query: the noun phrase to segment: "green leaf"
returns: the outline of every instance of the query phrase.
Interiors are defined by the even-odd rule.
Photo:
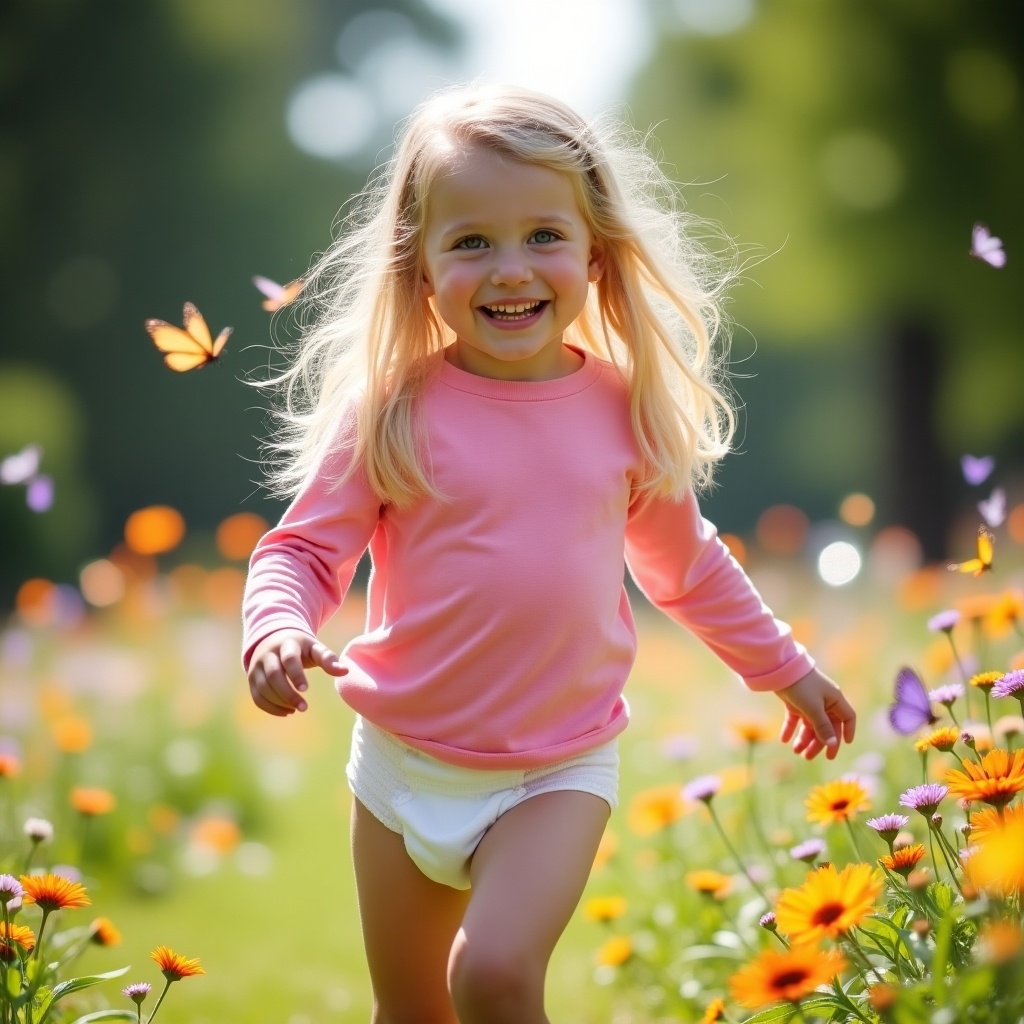
[[[123,1009],[106,1009],[93,1012],[77,1018],[72,1024],[92,1024],[90,1022],[110,1020],[120,1020],[137,1021],[137,1012]]]
[[[759,1012],[746,1020],[743,1024],[772,1024],[776,1022],[789,1021],[796,1014],[793,1004],[783,1003]],[[800,1000],[800,1011],[805,1017],[816,1012],[828,1011],[828,1016],[831,1017],[831,1011],[844,1005],[834,997],[822,994]]]
[[[50,999],[37,1020],[37,1024],[44,1024],[53,1006],[64,996],[98,984],[103,981],[122,976],[130,970],[130,965],[123,968],[99,974],[79,977],[62,982],[54,987]]]
[[[928,894],[941,914],[947,913],[954,904],[956,894],[951,886],[947,882],[938,881],[932,883],[928,888]]]

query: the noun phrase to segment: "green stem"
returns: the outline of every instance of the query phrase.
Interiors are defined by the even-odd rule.
[[[6,959],[0,955],[0,983],[3,987],[3,1000],[1,1006],[3,1024],[9,1024],[10,1018],[8,1011],[11,1007],[8,984],[8,968]],[[6,944],[13,952],[14,948],[13,941],[10,934],[10,920],[7,900],[2,905],[2,916],[4,932],[0,945]]]
[[[43,933],[49,916],[52,910],[42,909],[42,918],[36,940],[36,944],[32,955],[38,958],[41,954]]]
[[[985,700],[986,717],[990,735],[991,741],[995,745],[995,737],[991,715],[989,688],[985,688],[983,692]]]
[[[151,1024],[165,997],[172,983],[170,979],[165,979],[165,986],[158,999],[151,1014],[148,1019],[148,1024]],[[141,1015],[141,1005],[140,1007],[140,1017]]]
[[[754,761],[755,743],[748,741],[746,763],[748,779],[748,785],[747,800],[749,817],[757,840],[770,863],[777,885],[779,884],[779,869],[772,849],[765,834],[759,811],[759,804],[754,784],[755,775],[754,770]]]
[[[866,859],[863,855],[859,847],[856,837],[852,822],[849,817],[845,821],[850,837],[853,849],[858,860],[864,861]]]
[[[771,907],[771,902],[765,892],[749,873],[743,861],[731,843],[710,802],[706,800],[706,805],[716,828],[727,849],[735,861],[739,870],[745,877],[752,887],[761,897],[765,902],[766,906]]]

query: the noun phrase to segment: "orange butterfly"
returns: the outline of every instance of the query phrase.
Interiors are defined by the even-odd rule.
[[[992,569],[992,562],[994,550],[994,535],[983,525],[979,527],[977,539],[977,556],[962,563],[953,563],[948,566],[949,570],[965,573],[970,573],[977,577]]]
[[[145,326],[158,350],[163,353],[166,365],[173,370],[181,372],[203,367],[218,359],[233,329],[229,327],[224,328],[214,342],[205,320],[194,305],[190,302],[185,302],[183,316],[184,329],[175,326],[158,319],[146,319]]]
[[[252,279],[253,283],[265,297],[262,307],[269,312],[274,312],[293,301],[302,289],[305,282],[300,278],[293,281],[283,286],[268,278],[256,274]]]

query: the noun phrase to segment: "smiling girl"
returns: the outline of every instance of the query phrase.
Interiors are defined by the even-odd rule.
[[[734,420],[720,382],[718,284],[701,279],[708,259],[688,236],[665,179],[643,149],[603,136],[557,100],[513,88],[442,92],[413,113],[392,159],[306,287],[317,314],[290,369],[274,382],[284,391],[277,486],[294,500],[252,555],[244,605],[244,662],[254,703],[272,716],[307,710],[305,667],[322,667],[357,714],[347,775],[353,794],[352,851],[377,1024],[437,1022],[543,1024],[547,962],[581,895],[617,792],[617,738],[629,721],[623,689],[636,653],[636,632],[623,582],[624,564],[650,600],[709,646],[754,691],[774,691],[786,707],[782,739],[808,758],[853,740],[855,716],[848,702],[771,612],[699,510],[695,493],[727,450]],[[365,631],[337,655],[316,638],[337,609],[367,548],[373,561]]]

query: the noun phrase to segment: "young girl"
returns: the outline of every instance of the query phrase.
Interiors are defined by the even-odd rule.
[[[782,739],[808,758],[853,740],[855,715],[845,698],[772,614],[698,509],[694,492],[728,448],[734,420],[720,383],[718,288],[701,281],[707,259],[686,235],[663,176],[641,147],[606,138],[558,101],[515,88],[442,92],[413,113],[391,162],[307,285],[319,313],[280,383],[285,391],[283,463],[276,480],[295,500],[253,553],[244,604],[244,663],[255,705],[277,717],[307,710],[305,668],[321,667],[357,715],[347,776],[353,793],[352,851],[377,1024],[544,1022],[544,978],[550,955],[579,899],[617,792],[616,738],[629,719],[622,691],[635,655],[636,633],[623,582],[624,562],[649,600],[701,639],[755,691],[773,691],[786,705]],[[338,606],[368,545],[372,560],[366,630],[337,655],[316,638]]]

